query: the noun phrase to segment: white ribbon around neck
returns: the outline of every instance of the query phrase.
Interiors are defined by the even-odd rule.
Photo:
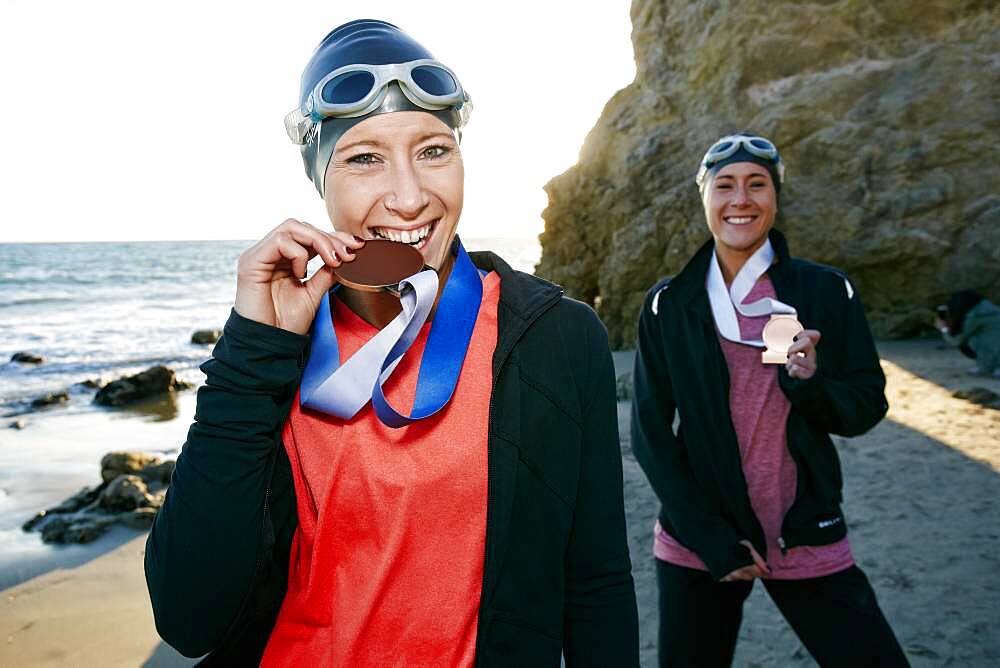
[[[744,340],[741,336],[736,311],[748,317],[778,314],[797,315],[796,309],[778,300],[766,297],[748,304],[742,303],[758,280],[765,274],[773,263],[775,254],[769,238],[744,264],[727,290],[721,268],[715,250],[713,253],[706,281],[706,286],[716,326],[723,337],[731,341],[764,348],[766,344],[761,340]]]

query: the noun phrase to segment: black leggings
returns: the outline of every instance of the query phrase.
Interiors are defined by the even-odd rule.
[[[856,668],[871,666],[909,666],[895,636],[877,603],[874,592],[863,572],[856,565],[845,570],[828,576],[799,580],[762,580],[768,593],[801,641],[820,666],[842,666]],[[753,587],[753,581],[718,583],[707,572],[681,567],[656,559],[659,589],[659,665],[713,668],[731,666],[741,621],[743,604]]]

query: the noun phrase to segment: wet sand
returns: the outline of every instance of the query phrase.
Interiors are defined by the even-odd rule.
[[[952,390],[984,387],[1000,394],[1000,381],[968,377],[964,372],[971,364],[955,351],[940,349],[935,341],[904,341],[879,344],[888,379],[889,417],[868,434],[854,439],[837,438],[846,479],[845,506],[855,557],[875,587],[881,605],[914,666],[1000,666],[1000,573],[1000,412],[951,397]],[[142,573],[142,535],[118,534],[103,539],[88,557],[69,564],[56,557],[49,571],[0,592],[0,666],[181,666],[191,664],[160,643],[154,630]],[[656,590],[651,549],[657,503],[628,446],[628,403],[619,404],[623,442],[627,517],[640,611],[642,665],[655,666]],[[735,662],[736,666],[802,666],[815,665],[759,585],[748,601]],[[59,427],[67,435],[80,433],[81,428],[105,430],[92,437],[94,443],[135,450],[150,442],[165,450],[170,444],[163,438],[128,438],[129,433],[144,433],[151,425],[134,421],[67,417]],[[32,434],[32,426],[12,437],[4,435],[5,446],[28,447],[53,434],[52,422]],[[191,407],[183,404],[177,420],[158,425],[172,438],[185,430]],[[67,487],[56,501],[78,490],[78,478],[66,473]],[[621,369],[631,366],[629,353],[616,354]],[[94,454],[94,470],[103,451]]]

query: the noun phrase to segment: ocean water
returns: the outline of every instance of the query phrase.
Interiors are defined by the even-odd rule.
[[[28,410],[32,399],[51,392],[69,391],[70,403],[45,410],[74,412],[100,410],[92,404],[94,391],[78,385],[83,381],[101,377],[112,379],[159,364],[170,366],[182,379],[200,383],[203,378],[197,367],[209,354],[212,347],[190,344],[191,333],[198,329],[223,327],[235,294],[235,269],[238,256],[252,241],[212,241],[208,242],[151,242],[39,244],[0,244],[0,416],[11,416]],[[531,272],[540,257],[540,246],[535,239],[466,239],[467,250],[494,250],[516,269]],[[41,354],[47,362],[36,366],[9,362],[11,355],[21,350]]]

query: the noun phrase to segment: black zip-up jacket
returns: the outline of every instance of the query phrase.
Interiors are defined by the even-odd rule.
[[[589,307],[564,297],[558,287],[512,269],[492,253],[472,253],[476,266],[500,273],[501,284],[488,435],[488,497],[484,569],[476,646],[476,665],[559,666],[562,651],[569,666],[638,665],[637,611],[626,537],[614,373],[605,329]],[[247,320],[233,312],[211,358],[201,367],[208,379],[199,391],[196,415],[146,545],[145,569],[157,630],[166,641],[188,657],[208,654],[205,665],[258,665],[286,591],[290,545],[297,523],[294,487],[281,433],[307,357],[308,337]]]
[[[662,505],[659,520],[665,531],[700,557],[716,580],[753,562],[749,551],[738,542],[745,538],[767,559],[764,532],[751,507],[730,412],[728,369],[717,336],[705,282],[714,243],[709,240],[675,278],[662,280],[646,294],[639,319],[632,416],[632,447]],[[797,468],[796,498],[784,517],[779,544],[785,549],[801,545],[824,545],[838,541],[847,534],[841,507],[842,474],[838,455],[829,435],[856,436],[872,428],[886,414],[885,379],[859,297],[850,281],[838,270],[790,257],[784,236],[772,229],[770,236],[777,260],[768,272],[778,299],[795,307],[804,326],[822,333],[817,349],[818,370],[809,380],[793,379],[779,366],[779,386],[792,405],[787,422],[787,446]],[[679,430],[673,431],[675,408],[679,418]]]

